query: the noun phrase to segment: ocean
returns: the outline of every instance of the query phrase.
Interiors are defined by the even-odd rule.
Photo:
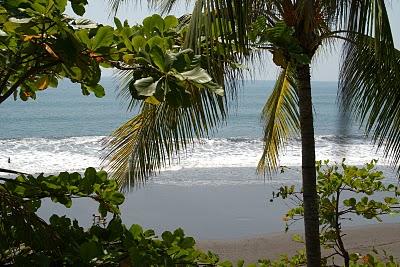
[[[117,98],[117,83],[112,77],[107,77],[102,80],[107,93],[105,97],[100,99],[93,96],[83,96],[78,85],[63,80],[57,89],[49,89],[39,93],[36,101],[24,102],[20,100],[14,101],[10,99],[0,106],[0,168],[7,168],[29,173],[52,173],[62,171],[83,171],[87,166],[100,167],[101,140],[125,121],[135,115],[135,111],[128,112],[126,103]],[[238,106],[231,106],[231,114],[225,125],[219,128],[217,132],[208,139],[200,140],[196,146],[183,155],[180,162],[175,161],[172,166],[163,171],[175,171],[174,177],[179,177],[180,169],[193,170],[200,168],[233,168],[242,167],[255,168],[262,151],[262,123],[259,115],[274,83],[270,81],[248,81],[238,93]],[[337,101],[337,84],[333,82],[313,82],[313,93],[317,160],[340,161],[344,156],[349,164],[362,164],[373,159],[380,159],[379,165],[387,165],[381,156],[364,136],[356,122],[349,123],[344,127],[339,115]],[[290,141],[282,154],[280,164],[286,166],[298,166],[302,163],[299,139]],[[240,183],[257,183],[260,179],[254,176],[254,180],[237,180],[224,179],[223,183],[229,184]],[[168,179],[164,180],[160,177],[154,177],[152,182],[180,184],[181,180]],[[195,181],[191,180],[184,183],[195,184],[212,182],[214,181]]]
[[[283,229],[281,218],[288,206],[268,203],[272,192],[282,184],[299,184],[301,179],[299,169],[301,162],[301,153],[299,139],[291,140],[282,153],[280,165],[291,167],[289,171],[271,178],[256,175],[256,167],[262,151],[262,135],[263,127],[260,117],[260,112],[273,86],[273,81],[247,81],[239,91],[237,106],[233,105],[227,122],[210,138],[201,140],[177,161],[149,180],[145,187],[133,189],[127,196],[125,204],[121,207],[124,221],[128,224],[137,223],[160,231],[183,226],[188,233],[202,239],[227,238],[246,236],[262,232],[275,232]],[[101,141],[122,123],[135,115],[134,111],[127,111],[127,104],[117,97],[119,84],[112,78],[104,77],[102,83],[106,89],[106,96],[100,99],[93,96],[83,96],[78,85],[64,81],[60,82],[59,88],[38,93],[36,100],[27,102],[8,100],[0,106],[0,167],[28,173],[56,173],[62,171],[82,171],[89,166],[101,168],[100,156],[102,152]],[[321,160],[341,161],[345,157],[348,164],[361,165],[373,159],[379,159],[379,167],[387,173],[387,182],[397,182],[397,177],[390,169],[387,162],[365,136],[357,123],[349,122],[345,127],[339,115],[337,101],[337,82],[313,82],[313,95],[316,141],[316,159]],[[59,205],[45,204],[40,213],[46,218],[55,212],[78,218],[86,225],[91,224],[91,214],[96,213],[95,206],[85,201],[68,211]]]

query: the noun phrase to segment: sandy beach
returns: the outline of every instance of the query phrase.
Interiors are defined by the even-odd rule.
[[[239,259],[243,259],[246,263],[255,262],[259,259],[267,258],[274,259],[283,254],[294,255],[297,249],[302,249],[302,244],[292,241],[291,237],[295,232],[289,232],[287,233],[274,233],[262,235],[258,235],[234,240],[206,240],[197,242],[197,246],[205,251],[210,250],[219,255],[222,259],[226,259],[235,262]],[[344,239],[345,245],[348,248],[349,252],[368,253],[374,248],[380,252],[384,250],[389,254],[400,260],[400,223],[395,223],[391,224],[385,223],[377,224],[353,227],[345,228],[344,231],[346,235]],[[324,250],[323,254],[328,255],[329,251]]]

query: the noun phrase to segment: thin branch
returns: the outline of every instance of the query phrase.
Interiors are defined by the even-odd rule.
[[[45,65],[29,69],[25,74],[17,80],[14,84],[4,95],[0,95],[0,104],[3,102],[14,93],[23,82],[32,75],[40,71],[54,66],[60,63],[60,61],[55,61]]]
[[[0,168],[0,172],[5,173],[14,174],[18,174],[29,175],[29,174],[13,170],[8,169]]]

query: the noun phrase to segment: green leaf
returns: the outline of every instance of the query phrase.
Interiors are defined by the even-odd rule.
[[[140,52],[145,46],[147,42],[145,38],[143,36],[139,35],[138,36],[134,36],[132,39],[132,44],[134,48],[134,49],[136,52]]]
[[[157,46],[155,46],[151,49],[150,54],[150,56],[153,62],[161,71],[162,72],[167,72],[166,67],[164,54],[162,50],[162,49]]]
[[[164,18],[165,25],[165,29],[168,30],[168,29],[177,27],[179,23],[178,19],[174,16],[170,15]]]
[[[79,250],[79,252],[81,257],[85,262],[89,262],[95,258],[101,255],[102,251],[100,247],[96,242],[91,241],[83,243],[80,247]]]
[[[116,17],[114,17],[114,22],[118,30],[120,30],[124,27],[123,26],[120,20]]]
[[[151,77],[147,77],[135,81],[134,86],[140,96],[152,96],[156,91],[158,81],[154,82],[154,79]]]
[[[197,67],[193,69],[192,70],[181,73],[180,74],[183,78],[197,83],[202,84],[207,83],[212,81],[212,80],[211,76],[207,73],[207,71],[199,67]]]
[[[61,12],[59,13],[64,13],[67,5],[67,0],[57,0],[53,2],[55,3],[54,4],[58,7],[56,8]]]
[[[174,241],[174,237],[172,233],[170,231],[166,231],[164,232],[163,232],[161,237],[162,237],[163,240],[167,243],[172,243]]]
[[[96,97],[100,98],[104,96],[105,96],[105,90],[103,86],[99,84],[95,85],[97,86],[92,86],[91,89],[94,93]]]
[[[193,248],[195,244],[195,240],[191,237],[185,237],[181,243],[180,244],[181,247],[186,249],[191,248]]]
[[[164,26],[164,21],[160,15],[156,14],[155,14],[150,17],[145,18],[143,21],[143,27],[146,33],[152,35],[154,30],[156,29],[160,32],[162,33],[164,30],[165,24]]]
[[[100,203],[99,208],[98,206],[98,210],[100,214],[103,218],[107,216],[107,212],[108,212],[107,206],[103,203]]]
[[[139,225],[137,224],[133,224],[130,228],[129,230],[133,235],[135,238],[139,238],[143,232],[143,228]]]
[[[148,46],[149,44],[150,49],[154,47],[158,47],[164,51],[166,51],[168,47],[168,43],[167,45],[166,39],[162,38],[159,36],[155,36],[151,38],[147,41]]]
[[[90,91],[94,93],[96,97],[100,98],[104,96],[105,96],[105,91],[103,86],[99,84],[97,84],[93,86],[82,84],[81,86],[84,95],[88,95]]]
[[[75,14],[79,16],[83,16],[85,13],[85,7],[83,3],[79,3],[72,1],[71,4],[71,6]]]
[[[100,48],[103,47],[110,47],[113,42],[113,37],[114,37],[113,33],[114,31],[112,27],[108,26],[104,26],[104,27],[99,28],[95,36],[92,40],[92,44],[91,49],[95,51]]]
[[[124,202],[125,198],[123,194],[119,192],[115,192],[111,195],[110,200],[111,202],[116,205],[120,205]]]
[[[88,46],[91,46],[91,41],[89,37],[88,31],[84,29],[80,30],[76,32],[76,36],[78,37],[81,42]]]

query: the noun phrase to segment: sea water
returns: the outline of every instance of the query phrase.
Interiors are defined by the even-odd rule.
[[[126,102],[118,98],[118,82],[110,77],[104,77],[102,83],[106,89],[106,96],[100,99],[93,96],[83,96],[78,85],[63,80],[57,89],[49,89],[38,93],[35,101],[8,100],[0,106],[0,167],[30,173],[53,173],[61,171],[83,171],[87,166],[103,167],[100,157],[102,153],[101,141],[126,120],[136,115],[137,111],[128,111]],[[265,182],[254,175],[251,179],[238,177],[234,180],[224,176],[222,171],[218,182],[201,178],[197,180],[180,177],[179,171],[185,169],[186,174],[201,168],[215,169],[215,173],[221,168],[251,168],[255,170],[263,149],[263,125],[260,114],[273,86],[272,81],[247,81],[238,92],[238,102],[231,105],[229,118],[225,124],[217,129],[216,133],[209,138],[198,140],[196,145],[181,156],[180,161],[174,160],[171,166],[163,170],[175,173],[160,175],[152,179],[154,183],[188,185],[206,183],[219,183],[228,184]],[[361,165],[373,159],[380,159],[379,164],[384,166],[388,163],[383,159],[382,154],[374,148],[369,140],[365,138],[357,123],[342,120],[338,110],[336,82],[313,82],[313,96],[315,125],[316,159],[321,160],[341,161],[345,157],[348,164]],[[289,141],[281,153],[280,162],[281,166],[301,166],[301,151],[298,137]]]
[[[286,171],[271,178],[256,174],[256,167],[263,149],[263,124],[260,118],[262,108],[273,88],[273,81],[247,81],[238,92],[238,102],[231,105],[229,117],[225,125],[209,138],[200,140],[169,167],[150,179],[144,187],[134,189],[126,195],[126,201],[121,207],[123,221],[128,225],[138,223],[157,232],[183,227],[186,233],[201,239],[230,239],[262,233],[278,232],[284,229],[282,218],[289,207],[282,201],[269,202],[273,191],[283,184],[295,184],[300,186],[301,176],[300,172],[301,156],[299,137],[290,140],[281,154],[280,165],[289,167]],[[35,101],[8,100],[0,106],[0,167],[28,173],[56,173],[60,171],[81,171],[90,166],[101,168],[102,140],[126,120],[136,115],[136,111],[127,111],[127,104],[118,97],[118,83],[112,78],[103,78],[102,83],[106,89],[106,96],[100,99],[93,96],[82,96],[79,86],[65,81],[60,82],[59,88],[39,92]],[[349,164],[361,165],[373,159],[379,159],[379,168],[385,171],[388,182],[397,182],[397,176],[391,170],[382,156],[365,136],[357,123],[342,120],[337,109],[337,82],[313,82],[313,106],[315,122],[316,158],[322,160],[341,161],[344,156]],[[73,208],[69,209],[45,200],[38,214],[47,219],[54,213],[79,219],[80,225],[91,226],[92,215],[97,213],[97,204],[89,200],[74,200]],[[384,221],[399,222],[397,217],[388,217]],[[298,223],[291,228],[302,230],[302,223]],[[355,224],[365,224],[366,220],[358,220]]]

